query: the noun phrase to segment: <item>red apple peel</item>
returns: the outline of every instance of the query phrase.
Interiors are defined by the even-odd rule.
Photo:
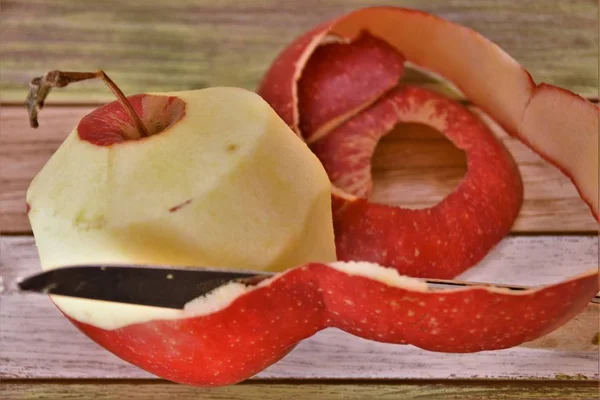
[[[111,102],[96,109],[82,118],[78,126],[79,138],[99,146],[108,146],[133,140],[144,140],[151,137],[157,133],[168,134],[168,128],[182,118],[185,114],[186,107],[184,102],[177,97],[146,94],[140,94],[127,97],[126,98],[132,109],[146,125],[148,137],[136,137],[137,125],[130,123],[131,119],[127,118],[129,113],[123,108],[119,102]],[[110,119],[103,116],[111,115]]]
[[[310,146],[322,162],[334,185],[350,195],[333,195],[334,225],[338,258],[342,260],[364,260],[396,268],[402,274],[421,277],[452,278],[482,259],[508,232],[519,211],[523,196],[522,182],[515,163],[505,148],[479,119],[462,106],[433,92],[416,87],[401,87],[389,93],[369,109],[355,116]],[[370,160],[378,140],[398,122],[421,122],[435,127],[467,154],[468,171],[456,190],[436,206],[423,210],[412,210],[370,203],[366,200],[371,190]]]
[[[309,264],[291,269],[237,297],[226,307],[211,314],[174,320],[154,320],[109,331],[70,319],[81,330],[96,342],[125,360],[163,378],[185,384],[200,386],[217,386],[233,384],[249,378],[285,356],[300,341],[328,327],[336,327],[354,335],[381,342],[413,345],[429,351],[462,353],[509,348],[537,338],[557,328],[582,310],[598,291],[598,275],[595,271],[552,285],[517,292],[483,286],[449,290],[422,290],[388,284],[376,279],[352,274],[324,264]]]
[[[365,32],[350,43],[335,42],[324,44],[316,48],[304,70],[298,86],[298,108],[302,111],[299,128],[307,142],[313,142],[329,132],[336,124],[361,111],[377,100],[383,94],[396,86],[404,71],[404,58],[390,46]]]
[[[324,49],[333,46],[323,39],[329,36],[337,37],[340,46],[361,39],[367,31],[415,65],[438,75],[455,85],[469,99],[507,130],[570,177],[594,215],[598,218],[598,108],[575,94],[546,84],[536,85],[527,71],[496,45],[472,30],[420,11],[391,7],[373,7],[355,11],[324,23],[299,38],[282,51],[267,72],[258,90],[295,132],[306,140],[324,164],[336,188],[333,192],[334,220],[339,260],[369,260],[397,268],[401,273],[413,276],[452,277],[474,265],[508,233],[520,207],[523,188],[514,160],[500,144],[488,158],[471,154],[472,148],[465,149],[469,160],[466,182],[472,169],[477,168],[479,179],[468,196],[475,203],[453,201],[466,186],[464,181],[456,191],[435,207],[417,211],[372,204],[365,200],[371,188],[370,157],[378,139],[398,122],[405,121],[384,104],[389,94],[383,77],[380,81],[379,104],[355,95],[361,107],[348,107],[330,118],[329,123],[322,123],[317,136],[305,128],[318,104],[306,107],[307,101],[328,105],[336,99],[335,91],[326,92],[327,84],[321,80],[325,73],[313,74],[313,55],[321,70]],[[316,98],[303,97],[305,85],[324,87]],[[494,183],[504,190],[495,201],[485,193]],[[470,229],[462,231],[461,215],[474,222]],[[502,174],[505,180],[497,179],[494,169],[499,166],[510,174]],[[358,75],[346,61],[346,77]],[[359,72],[373,56],[356,63]],[[360,83],[347,82],[347,86],[360,88]],[[463,247],[452,255],[452,246]],[[375,59],[373,69],[382,68]],[[418,122],[433,124],[426,118]],[[388,73],[398,70],[394,64]],[[414,219],[420,228],[414,230]],[[330,65],[336,64],[332,54]],[[457,143],[460,134],[451,140]]]

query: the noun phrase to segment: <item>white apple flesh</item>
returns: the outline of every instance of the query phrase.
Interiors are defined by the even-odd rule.
[[[330,262],[336,260],[330,198],[332,189],[327,175],[318,159],[260,96],[242,89],[221,87],[192,91],[141,95],[137,104],[143,121],[156,134],[136,140],[115,139],[115,126],[124,131],[134,129],[122,114],[116,115],[110,110],[119,108],[118,103],[96,111],[76,127],[32,182],[27,193],[29,217],[44,270],[73,264],[130,263],[221,267],[279,271],[308,262]],[[75,320],[106,329],[111,329],[154,319],[183,317],[180,311],[71,298],[52,295],[53,300],[64,313]],[[93,125],[95,132],[83,132]],[[176,98],[166,106],[169,96]]]

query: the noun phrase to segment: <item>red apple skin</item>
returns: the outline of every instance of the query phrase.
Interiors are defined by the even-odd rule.
[[[266,73],[261,83],[258,93],[263,97],[294,132],[298,133],[297,86],[289,83],[295,82],[300,78],[301,68],[291,68],[291,66],[301,62],[303,64],[307,61],[302,58],[308,56],[317,47],[319,40],[325,36],[332,23],[331,21],[326,21],[316,27],[295,40],[293,44],[284,49],[275,62],[277,65],[270,68]]]
[[[511,292],[478,287],[447,291],[421,291],[394,287],[373,279],[349,274],[322,264],[308,264],[290,270],[268,284],[240,296],[224,309],[208,315],[177,320],[144,322],[113,330],[106,330],[72,320],[77,327],[96,342],[123,359],[164,379],[195,386],[222,386],[236,383],[249,378],[285,356],[300,341],[327,327],[335,327],[365,339],[388,343],[410,344],[426,350],[441,352],[464,353],[509,348],[537,338],[557,328],[582,310],[599,289],[597,272],[593,272],[556,284],[534,290]]]
[[[346,192],[359,197],[352,200],[333,194],[334,223],[337,255],[340,260],[364,260],[395,268],[402,274],[419,277],[452,278],[479,262],[509,231],[519,212],[523,197],[523,186],[517,166],[511,155],[480,119],[463,106],[434,92],[416,87],[400,87],[391,91],[371,107],[355,116],[322,138],[311,144],[311,148],[322,162],[333,184]],[[466,151],[468,171],[456,190],[432,208],[417,210],[374,204],[367,201],[372,185],[370,173],[372,156],[378,141],[399,122],[423,122],[417,113],[423,106],[436,112],[428,115],[433,124],[460,149]]]
[[[82,118],[78,126],[78,133],[80,138],[98,146],[109,146],[128,141],[123,132],[128,130],[133,132],[137,132],[135,125],[126,111],[119,102],[115,101],[106,104],[94,110]],[[139,94],[126,97],[134,109],[144,122],[151,135],[164,130],[182,118],[185,114],[185,102],[173,96],[161,96],[146,94]],[[143,140],[148,138],[137,139]]]
[[[360,36],[350,43],[330,43],[317,47],[303,70],[298,86],[298,107],[300,111],[300,132],[309,143],[319,137],[318,131],[328,131],[332,129],[331,121],[356,114],[374,102],[385,93],[396,86],[404,71],[404,57],[384,41],[376,38],[364,31]]]

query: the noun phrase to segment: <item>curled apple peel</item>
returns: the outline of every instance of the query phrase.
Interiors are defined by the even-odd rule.
[[[362,338],[389,343],[410,344],[429,351],[461,353],[509,348],[537,338],[555,329],[580,312],[598,291],[598,273],[593,271],[557,284],[518,292],[482,286],[448,290],[432,290],[421,280],[399,276],[395,270],[367,263],[337,262],[327,264],[313,263],[293,268],[255,286],[242,291],[234,286],[229,297],[225,286],[219,294],[210,294],[197,305],[191,304],[172,318],[133,324],[111,329],[107,329],[71,319],[74,324],[96,342],[120,357],[158,376],[180,383],[201,386],[217,386],[237,383],[254,375],[284,357],[299,342],[326,328],[335,327]],[[215,310],[211,306],[217,300],[222,308]]]
[[[570,177],[594,215],[598,219],[598,107],[577,95],[547,84],[536,85],[528,72],[496,45],[472,30],[420,11],[394,7],[374,7],[355,11],[322,24],[297,39],[281,52],[265,75],[258,91],[298,135],[304,138],[323,163],[334,185],[333,198],[337,254],[340,260],[367,260],[394,267],[410,276],[452,277],[476,264],[509,232],[522,202],[523,189],[517,167],[507,150],[495,140],[491,132],[462,106],[420,89],[396,86],[403,70],[397,64],[404,60],[447,80],[503,127]],[[468,171],[461,185],[437,206],[424,210],[409,210],[369,203],[366,199],[371,187],[370,160],[377,141],[397,123],[416,120],[437,128],[467,153]],[[447,117],[442,113],[459,116],[451,133],[445,131]],[[352,99],[340,99],[340,92]]]
[[[345,194],[334,193],[332,199],[337,256],[341,260],[364,260],[396,268],[401,274],[418,277],[452,278],[478,262],[508,233],[522,203],[523,186],[516,164],[505,148],[479,119],[463,106],[428,90],[416,87],[400,87],[389,92],[370,108],[354,116],[312,144],[311,148],[322,162],[334,186],[343,190]],[[456,190],[437,205],[424,210],[413,210],[371,203],[366,199],[372,187],[370,161],[379,138],[391,130],[397,122],[421,122],[435,127],[467,154],[468,171]]]

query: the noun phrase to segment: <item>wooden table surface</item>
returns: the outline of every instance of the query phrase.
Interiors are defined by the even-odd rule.
[[[598,101],[598,0],[406,0],[384,1],[354,0],[182,0],[154,1],[2,0],[0,31],[1,54],[0,165],[1,273],[4,289],[0,296],[0,355],[1,397],[7,399],[156,399],[160,398],[247,399],[378,399],[523,398],[598,399],[599,359],[599,308],[592,304],[579,316],[548,336],[512,349],[471,354],[440,354],[403,346],[369,342],[332,329],[320,333],[300,344],[289,356],[243,384],[217,389],[193,388],[164,382],[126,363],[94,344],[65,320],[46,297],[16,293],[14,279],[41,269],[25,210],[24,193],[31,180],[79,120],[96,105],[113,99],[101,82],[91,82],[53,93],[40,118],[41,128],[29,129],[23,103],[29,79],[50,69],[85,70],[105,69],[127,94],[152,91],[193,89],[219,85],[238,86],[254,90],[270,62],[291,39],[325,19],[361,6],[391,4],[423,9],[477,30],[500,45],[530,71],[537,82],[546,81]],[[465,279],[531,285],[550,283],[598,265],[598,226],[568,178],[489,121],[516,158],[525,184],[525,201],[512,233],[475,268],[460,276]],[[401,126],[381,142],[374,157],[375,201],[414,207],[435,204],[456,186],[466,170],[464,155],[438,134],[422,127]]]

